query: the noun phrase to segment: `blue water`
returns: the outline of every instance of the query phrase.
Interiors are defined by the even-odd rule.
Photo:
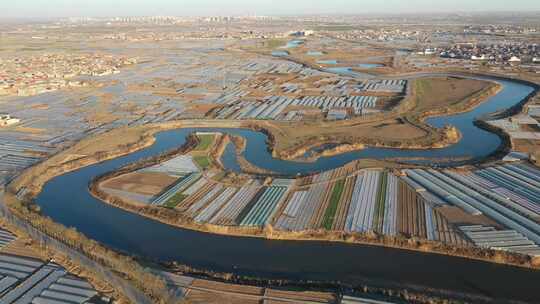
[[[429,118],[426,122],[431,125],[439,128],[448,125],[456,126],[462,135],[462,139],[457,143],[448,147],[439,149],[414,150],[381,148],[368,148],[328,157],[322,157],[313,162],[298,162],[273,158],[266,145],[267,137],[261,133],[248,130],[226,130],[247,139],[247,144],[244,154],[245,159],[260,168],[284,175],[293,175],[310,173],[337,168],[357,159],[410,158],[420,158],[433,159],[432,163],[444,165],[448,162],[453,163],[449,158],[459,159],[468,158],[473,161],[479,160],[488,156],[497,150],[501,143],[500,136],[479,128],[474,125],[475,118],[486,114],[496,112],[510,107],[527,97],[533,90],[531,87],[515,82],[501,80],[497,81],[503,86],[503,90],[469,112],[448,116]],[[226,162],[227,169],[238,171],[231,165]]]
[[[182,129],[159,133],[153,146],[131,154],[80,169],[55,178],[46,184],[36,200],[44,214],[55,221],[75,228],[89,237],[120,251],[157,260],[176,261],[196,267],[274,278],[313,280],[337,280],[343,283],[356,285],[365,283],[367,279],[375,283],[398,283],[488,295],[503,301],[507,299],[518,299],[535,303],[540,303],[540,295],[537,291],[540,272],[453,257],[372,246],[317,242],[280,241],[251,238],[222,236],[175,228],[102,203],[89,194],[88,185],[95,177],[139,160],[177,147],[185,143],[186,135],[198,129]],[[464,134],[463,141],[446,149],[418,151],[379,149],[369,149],[321,159],[311,164],[276,160],[266,151],[265,136],[250,130],[228,129],[223,131],[244,136],[248,139],[245,155],[247,160],[258,166],[282,173],[295,173],[334,168],[359,157],[378,157],[411,156],[434,157],[471,155],[481,157],[494,151],[501,142],[498,137],[473,126],[472,119],[477,116],[514,105],[533,90],[529,87],[514,82],[500,81],[505,87],[503,91],[471,112],[443,118],[432,118],[428,122],[438,127],[450,123],[457,126]],[[232,148],[228,148],[222,161],[232,170],[238,170]]]

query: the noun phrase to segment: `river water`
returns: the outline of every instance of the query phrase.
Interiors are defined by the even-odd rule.
[[[162,132],[156,135],[156,143],[152,146],[129,155],[86,167],[53,179],[46,184],[36,200],[45,215],[62,224],[75,228],[89,237],[120,251],[162,261],[175,261],[196,267],[262,277],[313,280],[334,280],[349,284],[361,284],[366,277],[375,282],[400,283],[430,288],[435,288],[486,295],[502,299],[518,299],[536,303],[540,302],[540,295],[537,291],[540,272],[535,271],[454,257],[373,246],[320,242],[267,240],[254,238],[222,236],[176,228],[124,211],[101,202],[89,194],[88,185],[95,177],[141,159],[175,148],[183,144],[187,135],[196,130],[216,130],[212,129],[182,129]],[[273,159],[266,148],[265,135],[250,130],[228,129],[220,130],[246,137],[247,143],[245,158],[256,166],[283,174],[295,174],[332,169],[359,158],[410,157],[426,157],[430,158],[470,156],[474,158],[482,158],[496,150],[500,143],[499,136],[474,127],[473,119],[478,116],[514,105],[532,92],[533,88],[516,82],[499,81],[505,89],[469,113],[429,119],[428,123],[438,127],[448,123],[457,126],[463,134],[463,138],[459,143],[444,149],[426,150],[368,149],[320,159],[313,163],[302,163]],[[230,146],[222,159],[230,170],[239,170],[233,150]]]

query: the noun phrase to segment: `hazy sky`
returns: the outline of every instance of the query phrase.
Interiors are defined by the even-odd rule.
[[[132,16],[165,15],[169,16],[200,15],[243,15],[247,14],[270,15],[284,15],[346,13],[352,14],[371,13],[399,13],[422,12],[467,11],[540,11],[540,0],[396,0],[0,0],[0,17],[18,18],[29,17],[101,16]]]

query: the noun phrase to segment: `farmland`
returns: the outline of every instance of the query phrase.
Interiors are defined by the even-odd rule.
[[[325,212],[323,223],[323,227],[328,230],[332,228],[335,218],[335,217],[343,190],[344,182],[345,181],[341,180],[335,184],[331,194],[330,203],[326,211]]]
[[[211,146],[214,142],[216,135],[212,134],[200,134],[199,136],[198,134],[199,141],[198,145],[193,150],[198,152],[201,151],[207,151]]]
[[[181,193],[178,193],[174,195],[165,202],[164,206],[170,208],[174,208],[179,204],[188,196]]]
[[[36,246],[32,246],[26,236],[17,236],[3,227],[5,223],[0,223],[0,268],[0,280],[2,288],[0,294],[1,303],[13,303],[21,298],[36,303],[45,303],[49,302],[68,303],[93,301],[100,297],[108,298],[99,290],[103,288],[103,282],[99,282],[99,288],[94,280],[89,281],[85,278],[75,275],[81,271],[76,270],[57,254],[57,259],[51,259]]]
[[[32,23],[18,19],[3,23],[0,70],[0,214],[37,240],[14,240],[14,235],[0,228],[0,301],[41,303],[95,301],[81,298],[94,290],[67,272],[86,277],[118,276],[121,280],[106,287],[118,303],[177,302],[166,298],[169,291],[191,303],[341,303],[364,302],[349,296],[370,293],[372,280],[381,289],[381,300],[397,295],[405,302],[538,302],[534,284],[539,274],[526,268],[540,269],[540,98],[540,75],[537,13],[520,15],[453,15],[444,22],[440,14],[412,18],[344,15],[267,16],[125,17],[62,18]],[[31,256],[13,260],[25,250],[18,245],[43,247],[48,259]],[[182,274],[164,274],[164,282],[150,274],[154,264]],[[417,290],[457,298],[439,301],[412,295]],[[93,274],[79,264],[78,258],[88,259]],[[306,286],[312,291],[291,292]]]
[[[357,165],[351,165],[303,177],[285,179],[254,177],[247,175],[233,184],[228,183],[227,174],[220,174],[218,169],[205,170],[202,174],[193,153],[201,153],[199,148],[185,156],[180,156],[161,164],[103,182],[103,186],[134,179],[134,174],[165,172],[169,178],[162,178],[162,191],[139,203],[168,208],[193,223],[188,227],[203,230],[220,231],[218,227],[228,227],[227,231],[249,235],[255,232],[258,236],[269,228],[280,235],[314,233],[323,238],[326,232],[330,236],[336,232],[352,235],[382,236],[393,238],[416,239],[459,247],[484,246],[464,232],[467,227],[483,224],[490,229],[510,231],[514,237],[503,250],[534,255],[540,254],[534,244],[540,241],[540,208],[537,204],[540,194],[536,188],[539,184],[540,172],[527,164],[510,164],[464,171],[452,170],[412,169],[399,170],[363,169]],[[115,196],[132,201],[138,197],[129,194],[131,188],[124,187],[122,192],[112,192]],[[498,243],[488,248],[499,249],[502,245]],[[533,242],[525,248],[518,247]],[[211,146],[205,143],[207,150]]]
[[[194,160],[199,167],[203,169],[207,169],[210,165],[210,160],[208,156],[200,155],[194,157]]]

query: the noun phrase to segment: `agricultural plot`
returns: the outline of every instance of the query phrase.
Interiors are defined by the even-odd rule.
[[[231,226],[237,224],[237,219],[245,208],[246,208],[261,188],[259,181],[252,180],[238,190],[234,196],[225,204],[225,206],[214,215],[209,222],[216,225]]]
[[[448,223],[447,219],[429,202],[428,202],[416,192],[415,188],[411,187],[404,178],[397,184],[398,198],[397,207],[396,232],[403,235],[428,239],[445,243],[459,245],[466,245],[467,241],[462,238],[460,232]]]
[[[210,200],[213,196],[217,194],[221,189],[220,185],[216,185],[216,183],[207,181],[206,179],[201,179],[200,183],[194,185],[182,193],[188,195],[181,203],[177,205],[176,209],[187,213],[191,215],[196,210],[201,207]]]
[[[179,156],[159,164],[146,168],[139,170],[141,172],[150,172],[163,173],[168,175],[177,177],[199,171],[198,167],[193,163],[193,157],[189,155],[181,155]]]
[[[237,188],[228,187],[205,208],[200,212],[197,215],[194,219],[197,222],[201,223],[208,222],[218,210],[222,208],[228,201],[236,192]]]
[[[535,173],[535,171],[531,166],[524,170],[522,167],[509,165],[505,166],[499,166],[476,171],[475,174],[490,182],[494,187],[489,188],[502,195],[510,197],[515,202],[530,210],[540,216],[540,178]]]
[[[113,178],[101,183],[101,188],[107,190],[113,190],[122,191],[143,196],[153,196],[161,192],[166,188],[173,184],[177,179],[179,177],[174,177],[163,173],[155,172],[143,172],[137,171]]]
[[[178,178],[176,182],[166,189],[161,193],[155,196],[151,203],[153,205],[162,205],[167,203],[171,198],[179,193],[182,194],[182,192],[189,187],[191,187],[194,183],[198,183],[201,179],[201,174],[197,173],[193,173],[188,175]]]
[[[398,193],[398,179],[395,175],[391,174],[387,174],[386,187],[386,192],[384,206],[384,218],[382,226],[382,233],[386,235],[395,236],[397,233],[396,224],[397,215]]]
[[[6,269],[15,269],[13,270],[1,270],[2,293],[0,299],[2,303],[44,303],[83,303],[89,300],[98,294],[87,282],[68,274],[66,270],[54,263],[49,263],[45,264],[38,261],[26,258],[14,257],[6,255],[1,255],[0,260]]]
[[[210,158],[206,155],[198,155],[193,158],[198,167],[204,170],[208,168],[209,167],[211,163]]]
[[[380,175],[375,210],[373,228],[373,230],[379,233],[382,233],[384,221],[386,198],[387,189],[388,177],[387,173],[383,173]]]
[[[216,184],[211,184],[211,186],[207,186],[206,190],[207,189],[211,187],[211,189],[205,193],[202,197],[193,203],[188,209],[186,213],[190,216],[194,216],[199,213],[197,212],[202,209],[208,204],[223,191],[223,186],[219,184],[215,185]]]
[[[346,220],[345,231],[350,232],[365,232],[372,231],[375,208],[377,197],[378,185],[381,173],[378,171],[366,171],[362,177],[363,178],[357,178],[348,215]]]
[[[287,191],[287,187],[277,186],[271,186],[266,188],[262,194],[243,218],[240,222],[240,226],[262,226],[266,224],[268,220],[272,217],[274,212],[282,200],[283,196]]]
[[[196,222],[227,226],[260,227],[270,224],[277,230],[294,231],[326,230],[353,233],[365,233],[372,232],[380,235],[412,237],[458,245],[482,244],[468,235],[458,226],[470,226],[482,224],[510,231],[518,236],[505,246],[530,246],[515,249],[533,253],[540,242],[540,200],[540,170],[521,164],[511,164],[473,171],[418,169],[403,170],[404,175],[398,177],[392,173],[379,170],[362,170],[358,172],[356,166],[347,166],[296,179],[275,179],[263,186],[256,180],[250,180],[240,188],[224,185],[209,179],[210,171],[204,179],[200,172],[183,173],[193,169],[197,160],[193,158],[176,158],[159,166],[155,166],[144,173],[163,174],[178,174],[179,178],[152,199],[152,204],[175,209],[186,214]],[[500,246],[491,246],[490,248],[505,250]]]
[[[336,182],[332,191],[329,204],[325,212],[323,220],[323,228],[327,230],[332,230],[333,225],[340,201],[344,186],[344,180],[339,180],[341,181]]]
[[[363,298],[350,296],[344,295],[341,300],[340,304],[395,304],[395,302],[391,302],[380,300],[374,300],[370,298]]]
[[[337,301],[336,296],[332,295],[334,294],[320,292],[310,291],[296,292],[298,291],[289,291],[274,289],[266,288],[264,295],[267,298],[282,299],[286,299],[287,302],[308,303],[336,303]],[[271,303],[270,300],[265,300],[265,303]],[[277,303],[283,303],[285,302],[277,300],[276,304]]]
[[[460,229],[476,246],[525,254],[532,256],[540,256],[540,247],[536,244],[521,234],[514,230],[497,230],[493,227],[488,227],[480,225],[473,225],[471,226],[461,226]]]
[[[323,194],[320,207],[315,212],[311,222],[310,226],[317,229],[332,229],[333,218],[332,220],[326,224],[327,228],[325,228],[325,220],[328,221],[328,216],[334,217],[332,214],[336,212],[340,201],[342,189],[344,185],[343,177],[346,170],[343,168],[338,168],[315,176],[312,182],[325,184],[327,187],[327,191]]]
[[[193,182],[200,178],[199,169],[194,163],[192,157],[188,155],[182,155],[156,165],[138,170],[103,182],[100,186],[103,190],[112,195],[119,196],[136,202],[154,205],[162,205],[172,209],[186,197],[186,196],[179,193]]]
[[[398,215],[398,230],[402,235],[411,236],[415,236],[423,238],[427,238],[424,203],[422,199],[404,183],[400,183],[399,186],[399,196],[402,200],[399,200],[397,208]]]
[[[279,217],[274,225],[278,230],[301,231],[313,228],[310,224],[314,215],[320,207],[325,192],[327,188],[327,184],[313,184],[308,190],[295,192],[290,199],[284,212]]]
[[[518,192],[524,195],[535,195],[533,191],[528,191],[533,186],[525,187],[535,180],[515,177],[501,170],[495,169],[485,169],[472,173],[461,174],[453,171],[447,170],[441,172],[433,170],[406,170],[408,177],[426,186],[426,190],[431,192],[449,205],[456,206],[469,213],[477,216],[483,214],[502,226],[516,231],[538,244],[540,240],[540,226],[535,219],[538,214],[533,211],[534,206],[533,202],[529,205],[513,196],[501,194],[507,191]],[[502,185],[513,188],[505,188],[504,192],[499,189]]]
[[[0,303],[90,303],[99,293],[85,280],[72,275],[64,268],[52,262],[47,261],[43,261],[37,258],[32,258],[37,255],[26,247],[22,246],[19,250],[5,250],[4,245],[20,241],[15,236],[6,230],[0,229],[0,237],[3,241],[0,246]]]
[[[198,145],[192,150],[197,152],[206,151],[210,148],[214,141],[216,137],[216,134],[196,133],[198,134],[196,134],[199,139]]]
[[[163,206],[167,208],[174,208],[179,204],[185,199],[188,197],[188,196],[182,193],[177,193],[175,194],[167,200]]]
[[[302,111],[285,111],[290,107],[317,110],[327,112],[336,109],[348,108],[356,115],[365,115],[380,112],[380,98],[376,96],[356,95],[364,93],[400,94],[404,91],[405,81],[401,80],[389,80],[356,84],[351,84],[346,80],[342,80],[335,84],[318,84],[320,89],[324,88],[324,92],[330,94],[326,96],[317,95],[313,96],[298,94],[304,89],[300,89],[301,85],[286,83],[281,86],[281,92],[275,92],[273,83],[269,81],[253,88],[269,94],[262,98],[262,101],[250,101],[244,100],[239,96],[230,96],[229,101],[212,115],[217,119],[233,119],[286,120],[299,120],[303,118]]]
[[[192,183],[187,187],[185,189],[183,193],[184,193],[187,195],[192,195],[197,192],[201,188],[205,185],[207,184],[207,182],[206,178],[202,177]]]
[[[303,178],[299,184],[310,183],[310,187],[299,190],[291,194],[282,212],[275,222],[274,227],[281,230],[298,231],[321,228],[328,230],[354,232],[361,232],[374,231],[385,234],[396,235],[396,223],[398,194],[397,190],[398,178],[391,174],[384,172],[371,170],[363,171],[358,175],[352,175],[336,181],[331,181],[333,176],[341,176],[342,172],[338,170],[334,170],[307,178]]]
[[[292,195],[284,211],[283,210],[283,215],[287,216],[288,217],[295,217],[298,213],[300,207],[303,202],[306,198],[308,191],[297,191]]]
[[[335,218],[333,223],[332,230],[337,231],[341,231],[344,229],[347,213],[350,207],[351,199],[354,186],[356,179],[356,175],[350,176],[345,179],[343,192],[336,212]]]
[[[397,93],[402,93],[407,85],[407,80],[368,80],[358,87],[358,91],[360,92],[364,91],[369,92],[374,92]]]
[[[433,170],[429,171],[423,170],[404,170],[407,176],[433,193],[448,203],[458,207],[473,215],[479,215],[483,213],[476,208],[475,209],[475,204],[468,195],[449,185],[446,180],[439,175],[439,173]]]
[[[533,219],[538,217],[538,213],[536,210],[536,205],[520,196],[514,192],[508,189],[500,187],[481,177],[473,173],[464,174],[460,174],[451,171],[447,171],[444,173],[463,184],[466,184],[469,188],[478,193],[483,197],[491,200],[509,208],[521,214]]]

